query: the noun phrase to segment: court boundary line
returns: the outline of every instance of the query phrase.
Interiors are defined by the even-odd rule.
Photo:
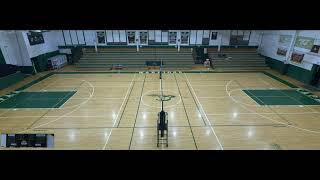
[[[284,117],[280,114],[274,109],[270,106],[267,107],[271,110],[271,111],[276,113],[281,119],[285,121],[290,125],[292,125],[292,122],[291,122]],[[265,81],[261,78],[261,80],[265,83],[269,84],[272,88],[275,88],[273,85]],[[289,85],[282,83],[283,84],[287,86]]]
[[[208,122],[213,133],[216,138],[217,141],[219,145],[221,150],[223,150],[223,146],[222,146],[218,137],[217,136],[211,123],[208,119],[204,111],[202,106],[197,98],[197,97],[194,91],[192,86],[190,85],[191,89],[192,87],[193,93],[194,93],[196,98],[199,103],[199,104],[201,107],[204,113],[204,115],[205,115]],[[189,79],[188,78],[186,74],[184,74],[186,78],[188,84],[190,84]]]
[[[35,131],[42,131],[58,129],[58,130],[71,129],[75,130],[79,129],[134,129],[132,128],[139,129],[144,129],[144,128],[148,129],[152,128],[156,129],[158,127],[156,126],[141,126],[137,127],[127,126],[118,127],[106,126],[102,126],[98,127],[62,127],[38,128],[32,130]],[[216,128],[216,126],[225,127],[225,126],[230,127],[276,127],[278,128],[287,127],[286,125],[274,124],[217,124],[219,125],[214,125]],[[168,127],[177,128],[190,128],[189,124],[185,126],[170,126]],[[194,125],[196,126],[191,126],[191,128],[207,128],[211,126],[207,125],[209,126],[202,126]]]
[[[136,74],[135,74],[131,81],[130,85],[128,89],[125,97],[120,107],[115,120],[113,124],[113,128],[117,122],[119,115],[121,111],[123,105],[127,98],[130,98],[128,97],[127,97],[129,93],[130,89],[131,91],[133,87],[133,83],[136,76]],[[102,150],[106,150],[105,149],[108,143],[113,130],[112,128],[111,130],[108,137],[107,138],[107,139],[102,149]]]
[[[247,92],[252,95],[256,98],[261,102],[262,102],[262,106],[261,104],[260,107],[267,107],[270,111],[276,113],[273,115],[278,115],[280,118],[281,119],[286,122],[287,122],[288,125],[291,125],[292,123],[290,121],[278,114],[277,113],[271,106],[267,105],[264,105],[266,104],[259,99],[261,98],[259,98],[254,95],[249,91]],[[264,82],[264,84],[268,84],[267,85],[272,87],[273,90],[274,88],[274,86],[266,82],[260,77],[257,78]],[[255,104],[260,104],[254,100],[256,99],[251,98],[246,92],[242,90],[244,94],[246,94],[248,98],[249,98],[253,101],[257,103]],[[240,87],[244,87],[237,81],[236,81],[239,85]]]
[[[275,106],[288,107],[299,107],[303,106],[301,107],[314,106],[320,106],[318,105],[260,105],[249,96],[247,95],[248,97],[254,101],[256,105],[244,103],[245,102],[241,102],[233,98],[234,97],[240,97],[238,96],[231,96],[232,92],[238,91],[249,90],[256,90],[254,89],[234,89],[229,91],[228,90],[229,95],[233,100],[234,101],[240,104],[247,105],[245,106],[260,107],[265,107],[270,106],[277,107]],[[290,90],[288,89],[278,89],[281,90]],[[277,96],[269,96],[272,97],[279,97]],[[286,97],[284,96],[278,96],[281,97]],[[311,109],[314,111],[317,111],[313,109]],[[276,89],[271,89],[274,90],[278,90]],[[261,90],[263,89],[258,89]],[[264,90],[266,90],[265,88]],[[256,97],[255,95],[254,97]]]
[[[276,112],[278,113],[272,112],[268,112],[270,113],[259,113],[262,114],[274,114],[291,115],[295,115],[312,114],[319,114],[320,112],[306,112],[288,113],[285,112],[283,113]],[[33,118],[42,117],[40,116],[0,116],[0,119],[5,119],[22,118]],[[87,118],[104,118],[107,116],[66,116],[64,117],[73,118],[82,118],[80,117]],[[234,113],[207,113],[208,116],[214,116],[227,115],[231,115]],[[242,113],[240,112],[236,114],[241,115],[241,114],[245,115],[253,115],[257,113]],[[61,116],[43,116],[46,118],[54,118],[59,117]]]
[[[242,88],[242,91],[241,92],[244,94],[257,105],[255,105],[256,106],[260,107],[261,105],[258,103],[248,95],[247,93],[244,92]],[[242,86],[236,79],[235,81],[241,89]],[[241,97],[241,96],[240,96]],[[245,103],[246,104],[246,103]],[[254,105],[253,106],[254,106]]]
[[[46,128],[42,128],[32,129],[35,131],[40,131],[59,130],[72,130],[91,129],[145,129],[151,129],[151,128],[155,129],[158,127],[154,126],[150,126],[134,127],[128,126],[118,127],[106,126],[102,126],[100,127],[59,127]],[[219,124],[213,126],[228,127],[275,127],[279,128],[286,127],[288,126],[276,124],[255,124],[257,125],[251,124]],[[190,128],[190,126],[186,125],[188,126],[170,126],[168,127],[177,128]],[[191,126],[191,128],[206,128],[210,127],[209,125],[207,126]]]
[[[119,127],[120,123],[121,120],[126,108],[130,98],[131,98],[131,94],[133,89],[135,85],[135,81],[133,81],[133,85],[131,89],[127,100],[122,113],[121,114],[119,121],[117,124],[117,127]],[[124,98],[123,98],[124,100],[126,99]]]
[[[47,85],[40,90],[41,91],[45,91],[43,90],[47,88],[48,87],[49,87],[58,81],[60,79],[55,79],[57,80],[53,80],[53,82],[47,84],[49,85]],[[55,76],[52,75],[47,78],[45,79],[47,80]],[[39,81],[42,82],[42,81],[43,80]],[[32,86],[33,86],[33,85],[32,84]]]
[[[194,135],[191,124],[189,118],[184,102],[181,94],[180,88],[177,81],[175,73],[174,76],[176,83],[179,93],[180,97],[181,97],[181,101],[186,115],[187,119],[190,129],[191,133],[196,149],[197,151],[198,149],[198,148]]]
[[[143,93],[145,82],[146,76],[148,75],[144,74],[144,80],[143,82],[141,91],[139,100],[138,107],[136,113],[135,120],[134,122],[132,131],[129,144],[129,148],[128,148],[130,151],[131,147],[132,141],[134,133],[135,128],[138,115],[140,107],[141,101],[142,101]]]
[[[29,129],[24,130],[17,133],[20,133],[35,129],[36,128],[41,127],[48,124],[52,123],[59,120],[60,119],[64,117],[68,114],[70,114],[79,109],[81,106],[82,105],[88,102],[91,99],[88,99],[88,100],[81,103],[73,110],[64,114],[60,116],[54,120],[48,122],[37,126],[36,127],[32,127]],[[92,90],[91,97],[93,96],[94,92],[94,86],[91,85],[93,84],[89,83],[91,82],[85,81],[86,82],[93,88]]]
[[[53,75],[68,74],[131,74],[135,73],[134,74],[140,73],[136,71],[120,72],[98,72],[100,71],[94,72],[70,72],[66,71],[64,72],[60,72],[54,71],[56,72],[50,72],[30,82],[23,85],[19,88],[14,90],[15,91],[20,91],[26,89],[39,82]],[[193,74],[194,73],[196,74],[200,72],[201,73],[260,73],[272,78],[273,79],[277,81],[290,87],[296,88],[300,88],[297,86],[296,86],[289,82],[280,78],[275,75],[264,70],[259,70],[257,71],[228,71],[222,72],[224,71],[219,72],[211,71],[180,71],[180,73],[189,73]]]
[[[31,125],[30,125],[26,128],[29,129],[36,123],[40,120],[48,113],[50,113],[48,112],[52,110],[50,109],[46,112],[40,117],[33,122],[32,121]],[[52,107],[54,107],[60,103],[60,102],[66,98],[68,94],[66,95],[57,103],[56,104],[56,105]],[[84,83],[85,82],[82,82],[79,87]],[[64,104],[63,102],[63,105],[68,101],[67,99]],[[73,92],[74,91],[70,91],[69,93]],[[72,96],[75,94],[76,94],[75,92]],[[60,108],[62,105],[59,107]]]
[[[255,113],[261,117],[268,120],[275,122],[278,122],[279,124],[283,124],[287,126],[288,127],[290,127],[300,130],[312,133],[318,133],[316,134],[320,133],[320,131],[316,131],[303,128],[301,128],[297,126],[292,125],[283,123],[283,122],[278,121],[268,117],[264,116],[261,114],[253,110],[248,108],[244,105],[241,103],[238,104],[250,112],[254,112]],[[228,95],[229,95],[232,100],[233,100],[232,96],[230,96],[230,94],[228,90],[228,84],[233,81],[234,80],[230,80],[229,82],[226,86],[226,91]]]
[[[196,100],[195,100],[193,95],[189,87],[187,82],[186,81],[186,85],[188,89],[188,91],[190,94],[194,103],[196,106],[198,113],[200,113],[201,117],[202,120],[205,126],[207,126],[207,124],[203,117],[203,115],[201,115],[201,113],[200,109],[197,104]]]

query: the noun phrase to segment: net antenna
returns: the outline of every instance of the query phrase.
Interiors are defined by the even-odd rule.
[[[160,144],[166,144],[166,147],[168,147],[168,113],[164,111],[164,98],[163,93],[162,72],[163,74],[162,69],[163,62],[161,57],[160,72],[159,71],[160,76],[160,89],[161,93],[160,97],[161,103],[161,110],[158,114],[157,134],[157,146],[158,148]]]
[[[160,71],[159,75],[160,73],[160,86],[161,90],[160,88],[161,94],[160,98],[161,96],[160,100],[161,98],[161,111],[163,111],[163,107],[164,103],[163,98],[163,86],[162,79],[162,75],[163,71],[162,73],[162,68],[163,62],[161,57]]]
[[[161,57],[160,64],[160,69],[159,73],[160,75],[160,79],[162,79],[162,64],[163,66],[162,62],[162,58]]]

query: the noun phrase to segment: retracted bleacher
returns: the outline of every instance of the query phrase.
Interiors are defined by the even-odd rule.
[[[255,48],[244,48],[238,47],[240,48],[221,48],[221,49],[220,53],[217,48],[208,48],[208,54],[211,60],[212,58],[213,60],[213,65],[215,69],[228,70],[264,70],[269,69],[266,63],[265,62],[265,58],[260,56],[257,52]]]
[[[119,64],[127,68],[146,68],[148,67],[146,63],[148,61],[158,61],[162,58],[164,62],[163,69],[190,69],[194,64],[192,53],[190,48],[181,48],[179,53],[176,48],[140,48],[138,53],[135,48],[99,48],[97,53],[92,47],[91,49],[87,48],[80,59],[76,64],[77,70],[105,70],[112,69],[113,66]]]

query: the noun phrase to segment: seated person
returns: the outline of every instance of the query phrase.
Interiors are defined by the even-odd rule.
[[[204,62],[204,67],[209,69],[210,68],[210,64],[211,64],[209,59],[206,59]]]

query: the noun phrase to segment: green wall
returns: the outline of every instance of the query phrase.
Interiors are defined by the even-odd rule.
[[[285,64],[281,61],[273,59],[274,58],[266,57],[264,56],[266,60],[266,64],[272,69],[274,69],[281,73],[289,76],[299,81],[310,85],[312,81],[315,76],[317,68],[316,67],[314,64],[311,70],[304,69],[300,67],[289,64]]]
[[[168,45],[168,43],[154,43],[156,44],[142,45],[141,44],[142,48],[177,48],[176,45]],[[98,48],[136,48],[136,45],[99,45]],[[208,48],[216,48],[219,46],[215,45],[181,45],[180,48],[191,48],[195,47]],[[91,48],[95,48],[95,46],[93,45],[78,45],[75,47]],[[238,48],[258,48],[258,46],[237,46]],[[230,45],[222,45],[221,48],[235,48],[236,46]],[[66,48],[73,48],[76,46],[59,46],[57,47],[61,49]]]
[[[296,79],[306,84],[311,84],[312,81],[315,76],[316,72],[316,65],[313,65],[312,69],[311,70],[307,70],[293,65],[289,65],[287,73],[287,75]]]
[[[288,65],[283,63],[282,61],[277,60],[267,57],[265,57],[266,61],[266,63],[269,67],[278,71],[282,74],[285,74],[286,72],[287,67],[288,69]]]

